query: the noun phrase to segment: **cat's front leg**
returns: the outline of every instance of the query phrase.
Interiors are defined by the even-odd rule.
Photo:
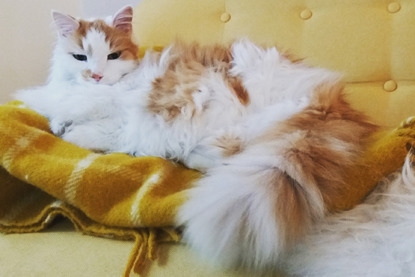
[[[67,132],[69,131],[73,122],[72,120],[63,120],[59,118],[55,117],[50,120],[49,125],[51,130],[54,135],[61,137]]]
[[[78,122],[74,121],[70,123],[64,121],[56,123],[57,129],[61,127],[60,133],[54,133],[60,136],[64,140],[80,147],[95,151],[106,152],[119,152],[118,141],[121,141],[120,134],[120,129],[115,126],[113,121],[109,119],[105,120],[90,121]]]
[[[106,152],[110,151],[108,143],[103,142],[103,138],[96,134],[87,127],[85,126],[76,126],[71,128],[71,130],[62,134],[61,138],[66,141],[76,145],[80,147],[95,151]]]
[[[183,161],[186,166],[190,168],[195,169],[202,172],[206,172],[207,170],[208,169],[216,165],[218,159],[211,155],[208,155],[203,147],[197,147],[191,152],[189,154]]]

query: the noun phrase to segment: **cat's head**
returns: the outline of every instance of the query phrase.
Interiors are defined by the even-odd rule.
[[[80,82],[84,81],[102,84],[113,84],[120,80],[123,76],[130,72],[136,67],[138,60],[138,47],[132,40],[132,25],[133,9],[130,7],[126,7],[118,11],[114,16],[103,19],[88,20],[76,19],[74,17],[53,11],[52,16],[58,31],[58,39],[55,51],[54,62],[52,70],[57,72],[58,79],[62,79],[73,82]]]

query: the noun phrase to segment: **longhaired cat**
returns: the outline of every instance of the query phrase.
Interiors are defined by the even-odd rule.
[[[311,68],[300,62],[293,62],[275,48],[262,48],[245,39],[226,46],[202,46],[195,44],[174,43],[159,53],[148,51],[137,67],[111,86],[98,84],[90,85],[81,84],[57,90],[47,86],[40,89],[20,92],[16,97],[32,108],[50,119],[52,131],[66,140],[82,147],[110,152],[123,152],[138,156],[157,156],[181,162],[185,165],[205,172],[204,176],[189,193],[189,200],[179,209],[176,226],[184,226],[184,239],[204,256],[226,266],[243,266],[258,270],[276,266],[282,254],[301,238],[313,224],[327,213],[352,207],[368,193],[352,187],[345,180],[344,169],[353,164],[369,137],[378,128],[362,114],[351,107],[346,100],[337,74],[318,68]],[[78,59],[68,54],[65,61],[54,64],[53,68],[66,66],[66,60]],[[96,53],[92,38],[83,50]],[[81,26],[73,27],[69,34],[81,34]],[[92,30],[93,39],[99,36]],[[122,50],[110,50],[115,53]]]

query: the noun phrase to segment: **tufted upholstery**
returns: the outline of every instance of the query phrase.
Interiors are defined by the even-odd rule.
[[[411,0],[278,0],[208,0],[204,1],[184,0],[143,0],[136,10],[135,23],[135,35],[142,49],[150,47],[164,47],[176,38],[191,41],[195,40],[204,43],[228,43],[241,37],[247,37],[262,45],[275,45],[297,57],[302,58],[310,65],[328,68],[343,73],[350,100],[355,107],[364,111],[382,125],[393,127],[406,118],[415,114],[415,1]]]

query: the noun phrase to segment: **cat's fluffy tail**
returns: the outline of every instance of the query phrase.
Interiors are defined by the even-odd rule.
[[[344,96],[340,87],[322,86],[312,99],[309,106],[289,119],[278,124],[242,148],[241,152],[224,160],[222,164],[211,168],[190,193],[188,201],[179,209],[178,217],[179,223],[184,225],[184,240],[205,257],[225,266],[250,268],[257,271],[277,267],[283,254],[307,232],[314,222],[318,220],[328,211],[347,209],[358,203],[371,188],[358,188],[345,181],[345,169],[355,163],[368,136],[377,129],[365,116],[354,110],[344,100]]]
[[[211,169],[189,196],[189,200],[182,206],[179,212],[179,221],[185,224],[184,239],[188,243],[206,258],[226,267],[241,267],[255,269],[263,269],[277,265],[281,254],[293,242],[304,233],[314,219],[321,217],[324,213],[324,207],[322,198],[317,188],[312,185],[304,186],[299,183],[277,167],[278,162],[269,150],[263,148],[245,152],[228,160],[226,165]]]

